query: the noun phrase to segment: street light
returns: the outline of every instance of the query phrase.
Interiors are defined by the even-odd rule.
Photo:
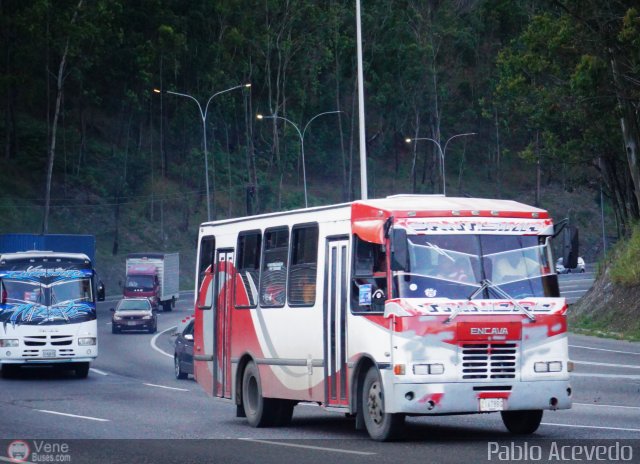
[[[315,119],[323,115],[330,114],[339,113],[343,111],[333,111],[323,112],[316,115],[309,120],[306,124],[301,132],[298,126],[292,121],[286,118],[281,116],[273,115],[265,116],[261,114],[257,114],[257,119],[261,120],[266,119],[281,119],[291,124],[295,128],[298,133],[300,140],[302,162],[303,174],[304,197],[305,201],[305,208],[309,207],[308,206],[307,190],[306,177],[305,159],[304,150],[304,136],[307,129],[310,123]]]
[[[207,207],[207,220],[211,221],[210,193],[209,186],[208,163],[206,120],[208,112],[208,107],[213,98],[221,94],[241,88],[247,88],[252,87],[250,83],[239,85],[217,92],[210,96],[203,111],[202,106],[196,98],[188,94],[166,90],[165,93],[188,98],[194,101],[197,105],[201,116],[203,127],[203,140],[205,159],[205,175],[206,185]],[[153,92],[158,93],[162,93],[161,90],[154,88]]]
[[[468,133],[457,134],[452,136],[445,142],[444,149],[442,148],[440,143],[434,139],[426,137],[418,138],[407,138],[404,140],[408,143],[414,142],[416,141],[427,140],[435,143],[438,148],[441,160],[441,167],[443,186],[443,195],[447,196],[446,195],[445,169],[444,165],[447,146],[451,140],[460,137],[466,136],[477,135],[476,133],[472,132]]]

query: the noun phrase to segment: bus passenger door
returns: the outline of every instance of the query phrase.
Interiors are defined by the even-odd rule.
[[[214,384],[213,393],[215,397],[231,397],[231,368],[230,349],[232,288],[234,272],[234,250],[226,250],[218,250],[216,257],[215,290],[216,298],[214,321]]]
[[[326,245],[325,280],[324,297],[324,352],[325,386],[325,401],[328,406],[348,406],[348,401],[346,337],[346,318],[348,291],[348,271],[349,241],[347,236],[328,238]]]

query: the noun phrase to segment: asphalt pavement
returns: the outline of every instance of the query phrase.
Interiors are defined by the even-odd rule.
[[[365,432],[354,431],[354,420],[313,405],[302,404],[296,407],[291,425],[280,428],[251,428],[244,419],[235,417],[235,407],[230,401],[208,397],[192,379],[178,380],[173,376],[172,329],[193,312],[192,297],[184,295],[173,312],[159,313],[158,335],[135,333],[111,334],[109,309],[114,303],[100,303],[98,311],[100,353],[87,379],[77,379],[71,374],[42,368],[25,370],[17,378],[0,380],[0,461],[6,461],[4,450],[18,439],[30,447],[32,462],[45,462],[32,459],[35,448],[41,451],[36,457],[44,459],[43,446],[67,445],[68,459],[58,456],[58,462],[281,462],[294,460],[325,464],[327,459],[339,459],[345,462],[498,462],[500,449],[508,462],[538,462],[536,454],[519,460],[512,454],[529,446],[539,446],[546,458],[554,442],[566,446],[631,446],[633,462],[640,462],[640,344],[570,334],[570,357],[576,363],[572,379],[574,408],[564,411],[546,412],[538,432],[524,441],[507,433],[498,414],[408,418],[406,431],[400,442],[378,443],[369,440]]]

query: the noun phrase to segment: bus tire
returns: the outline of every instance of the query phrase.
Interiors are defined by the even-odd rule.
[[[268,427],[274,425],[277,418],[278,408],[277,400],[263,397],[258,368],[252,361],[246,367],[243,375],[242,390],[242,399],[245,413],[247,420],[252,427]]]
[[[89,373],[90,366],[90,362],[81,362],[79,363],[75,363],[73,367],[76,377],[81,378],[87,378]]]
[[[363,417],[366,429],[372,439],[378,441],[388,441],[396,439],[400,434],[403,428],[405,419],[405,415],[396,413],[384,413],[384,394],[382,382],[378,371],[375,367],[371,367],[368,371],[364,379],[359,412],[363,415]]]
[[[18,375],[20,367],[19,365],[13,364],[3,364],[2,367],[1,373],[3,378],[7,379],[14,378]]]
[[[277,408],[276,417],[274,423],[275,426],[288,426],[291,422],[293,414],[294,407],[296,402],[289,400],[280,399],[275,401],[277,402]]]
[[[504,425],[511,433],[519,435],[526,435],[534,433],[538,428],[541,422],[543,414],[543,410],[517,410],[513,411],[501,411],[501,415]]]

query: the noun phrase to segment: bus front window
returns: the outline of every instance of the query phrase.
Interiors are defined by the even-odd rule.
[[[523,236],[458,234],[460,235],[408,235],[408,243],[410,266],[409,272],[397,272],[394,276],[395,286],[399,297],[410,298],[434,298],[467,299],[484,284],[485,289],[475,298],[494,299],[502,299],[504,295],[492,288],[497,287],[514,298],[559,296],[557,279],[550,265],[550,238],[542,236]]]

